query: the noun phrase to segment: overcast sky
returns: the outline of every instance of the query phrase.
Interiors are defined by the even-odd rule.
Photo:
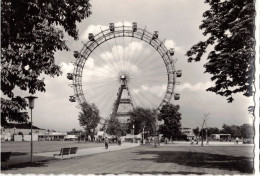
[[[78,118],[79,109],[75,107],[78,104],[69,102],[69,96],[74,94],[73,90],[69,85],[71,82],[66,78],[66,74],[73,71],[73,66],[70,62],[74,62],[73,51],[80,50],[83,46],[82,42],[86,41],[88,32],[96,33],[100,31],[100,25],[104,30],[111,22],[119,24],[123,22],[127,23],[137,22],[139,27],[145,27],[149,31],[159,31],[159,38],[167,40],[166,47],[174,47],[176,52],[174,58],[178,60],[175,65],[176,70],[182,70],[183,74],[179,80],[180,84],[175,86],[175,92],[179,92],[181,96],[180,100],[176,101],[172,98],[171,103],[180,105],[180,111],[182,114],[182,126],[194,128],[201,125],[203,114],[210,113],[207,126],[212,127],[221,127],[223,123],[231,125],[241,125],[244,123],[251,123],[252,120],[247,111],[248,106],[252,104],[251,99],[245,97],[240,94],[234,96],[235,100],[233,103],[227,103],[226,98],[218,96],[214,93],[205,91],[209,86],[213,84],[210,80],[210,75],[204,73],[205,55],[201,62],[193,63],[188,63],[185,53],[190,47],[205,38],[199,29],[202,19],[202,13],[209,8],[203,1],[187,0],[123,0],[92,0],[92,16],[78,24],[79,32],[79,40],[74,42],[72,38],[68,38],[68,44],[70,51],[56,52],[56,63],[62,65],[63,76],[52,78],[45,75],[46,85],[46,93],[39,92],[35,94],[38,98],[35,103],[35,108],[33,111],[33,120],[35,125],[41,128],[62,131],[67,131],[74,128],[80,129]],[[87,71],[83,73],[83,76],[90,79],[94,79],[93,75],[98,74],[99,68],[107,66],[100,59],[98,63],[93,55],[86,63]],[[117,86],[114,94],[110,92],[112,96],[103,100],[102,109],[100,109],[101,115],[103,115],[110,111],[118,88]],[[155,85],[153,91],[151,86],[145,87],[144,83],[135,89],[136,93],[140,89],[152,92],[155,90],[160,92],[160,85]],[[140,44],[139,48],[142,53],[151,49],[144,44]],[[88,95],[94,95],[95,89],[88,87]],[[128,39],[128,45],[124,47],[130,47],[131,43]],[[132,44],[138,49],[138,43]],[[146,64],[140,64],[140,68]],[[101,56],[102,52],[96,53]],[[162,84],[161,88],[163,91],[164,87]],[[141,69],[136,67],[136,71]],[[146,83],[148,86],[151,82]],[[135,68],[128,68],[134,70]]]

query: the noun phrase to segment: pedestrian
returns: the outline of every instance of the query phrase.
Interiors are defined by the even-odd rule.
[[[119,136],[118,138],[118,144],[120,147],[121,144],[121,140]]]
[[[236,138],[236,144],[238,144],[238,140],[239,140],[237,136]]]
[[[105,148],[108,149],[108,145],[109,141],[107,137],[106,136],[104,141],[105,145]]]

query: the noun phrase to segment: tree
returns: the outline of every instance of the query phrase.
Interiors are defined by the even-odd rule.
[[[128,127],[129,131],[133,129],[133,124],[134,126],[134,134],[139,134],[143,132],[144,130],[149,132],[151,134],[155,133],[156,117],[157,115],[155,110],[147,109],[141,107],[137,107],[130,111],[130,118],[129,125]]]
[[[180,107],[179,105],[167,104],[163,106],[162,107],[158,116],[158,119],[164,121],[164,124],[160,126],[160,133],[162,133],[164,137],[170,138],[172,137],[176,137],[182,134],[181,133],[180,129],[181,127],[181,114],[179,111]]]
[[[241,136],[244,138],[250,139],[251,137],[251,140],[254,136],[254,127],[251,125],[247,124],[243,124],[241,127]]]
[[[255,41],[254,33],[255,27],[254,21],[255,15],[255,5],[253,0],[206,0],[205,2],[210,5],[210,9],[203,13],[204,20],[200,26],[200,30],[204,30],[203,35],[208,37],[206,41],[201,41],[192,47],[186,54],[189,57],[187,62],[196,61],[200,61],[202,57],[209,45],[214,45],[214,50],[209,52],[207,58],[208,62],[203,66],[206,68],[205,72],[212,74],[211,80],[215,82],[215,86],[207,88],[207,91],[211,91],[222,96],[226,96],[229,103],[234,100],[232,95],[239,92],[242,92],[244,96],[251,97],[253,93],[254,71],[254,63],[255,53],[254,49]]]
[[[209,137],[213,134],[219,134],[220,130],[216,127],[211,127],[207,128],[207,136]]]
[[[111,134],[109,135],[114,135],[118,136],[125,135],[124,128],[123,130],[122,124],[120,124],[119,120],[115,117],[111,117],[107,122],[107,126],[106,133]]]
[[[230,134],[232,138],[233,137],[241,137],[241,127],[239,126],[234,125],[228,126],[230,125],[223,124],[222,128],[221,133],[226,134]]]
[[[89,104],[85,102],[82,106],[81,109],[82,112],[79,113],[79,120],[80,126],[84,127],[85,130],[87,135],[90,135],[93,139],[94,135],[95,129],[97,126],[101,118],[99,115],[99,111],[95,104]]]
[[[198,136],[200,133],[199,127],[198,127],[194,129],[193,130],[194,135],[195,133],[195,136]]]
[[[28,117],[27,113],[19,111],[25,110],[27,104],[25,99],[14,94],[13,90],[17,88],[23,91],[29,91],[29,93],[33,94],[37,91],[45,92],[45,83],[42,77],[43,74],[49,75],[53,77],[61,75],[61,68],[55,62],[54,53],[58,50],[67,50],[69,49],[64,38],[64,30],[70,36],[78,40],[78,32],[76,27],[76,23],[87,17],[91,14],[89,0],[76,0],[72,1],[66,0],[53,1],[47,0],[3,0],[1,3],[1,89],[2,93],[1,102],[1,125],[4,126],[10,121],[22,122],[26,122]]]

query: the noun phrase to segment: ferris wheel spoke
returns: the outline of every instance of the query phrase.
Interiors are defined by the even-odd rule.
[[[114,41],[116,47],[117,55],[119,59],[120,70],[122,73],[122,63],[121,59],[119,55],[118,47],[116,38],[115,36]]]
[[[135,76],[133,77],[140,75],[142,75],[148,73],[149,75],[149,72],[154,72],[158,70],[158,71],[162,71],[160,70],[165,69],[165,66],[163,65],[159,66],[155,65],[155,66],[145,69],[142,70],[142,72],[137,72],[130,75],[131,76]]]
[[[95,94],[93,94],[89,97],[88,98],[88,94],[84,93],[84,95],[86,95],[88,100],[91,101],[95,100],[96,99],[102,95],[107,93],[108,92],[113,89],[116,89],[115,86],[108,86],[110,87],[106,87],[106,89],[101,89],[101,91],[95,91]]]
[[[148,98],[146,96],[145,97],[141,91],[139,92],[140,98],[143,97],[142,99],[147,101],[146,102],[147,102],[154,107],[156,107],[156,106],[152,101],[148,100]],[[146,104],[148,103],[144,103]],[[147,106],[146,105],[146,107],[147,107]],[[148,107],[149,107],[149,106],[148,105]]]
[[[103,88],[104,89],[103,87],[105,86],[109,86],[112,85],[116,86],[118,85],[114,82],[110,82],[112,83],[102,83],[92,84],[88,84],[81,87],[84,87],[85,89],[90,88],[96,90]]]
[[[121,71],[121,70],[118,62],[115,56],[111,46],[109,42],[110,41],[104,42],[108,44],[107,45],[109,48],[113,56],[113,58],[112,56],[113,60],[116,64],[119,71],[120,73]]]
[[[100,109],[105,109],[107,105],[111,104],[112,105],[113,105],[114,99],[113,101],[114,94],[113,96],[114,91],[112,88],[110,91],[106,93],[104,97],[102,97],[102,100],[99,104]],[[111,105],[110,111],[112,108],[112,107]],[[112,103],[109,103],[110,102]]]
[[[102,53],[106,56],[107,60],[106,63],[111,64],[115,70],[116,69],[117,71],[121,71],[120,70],[117,66],[116,68],[117,65],[114,64],[111,60],[107,54],[108,53],[104,51],[102,47],[102,45],[99,46],[101,47],[97,47],[101,50],[101,54]],[[109,62],[110,63],[107,62],[108,60]]]
[[[154,54],[157,55],[157,53],[156,54],[154,50],[153,52],[150,52],[150,54],[142,59],[140,59],[134,64],[137,65],[142,65],[140,64],[148,60],[150,57],[151,56]],[[158,57],[159,56],[157,56],[157,57]],[[145,63],[145,65],[146,65],[146,64]]]
[[[136,53],[136,51],[140,43],[140,40],[138,40],[137,45],[138,46],[134,48],[132,56],[130,58],[130,62],[129,60],[130,65],[133,65],[134,60],[133,62],[134,59],[135,61],[134,57]],[[133,43],[132,44],[133,46]]]
[[[130,54],[131,48],[131,44],[133,40],[133,37],[131,37],[131,41],[129,43],[128,47],[128,51],[127,64],[127,69],[130,65],[131,67],[130,62]]]
[[[107,77],[104,78],[92,77],[93,80],[89,79],[91,80],[85,80],[81,82],[84,83],[85,85],[85,83],[90,85],[93,84],[97,84],[101,83],[112,82],[116,81],[116,79],[114,79]]]

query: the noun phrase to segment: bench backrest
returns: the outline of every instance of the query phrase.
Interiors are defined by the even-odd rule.
[[[1,152],[1,162],[4,162],[8,161],[11,155],[11,152]]]
[[[78,147],[72,147],[70,151],[70,154],[76,154],[78,149]]]
[[[69,155],[70,153],[70,148],[62,148],[61,151],[61,155]]]

